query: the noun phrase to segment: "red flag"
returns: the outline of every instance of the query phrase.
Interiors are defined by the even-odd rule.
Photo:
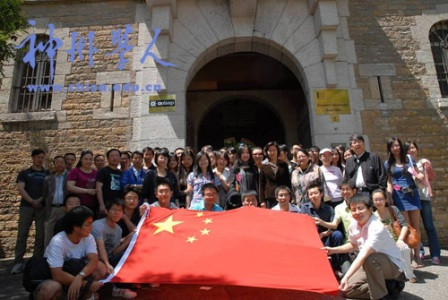
[[[314,221],[308,216],[286,212],[282,212],[252,207],[245,207],[225,212],[208,212],[185,210],[170,210],[162,208],[151,208],[150,214],[142,223],[135,241],[130,247],[117,267],[112,282],[230,285],[300,290],[319,293],[338,294],[338,284],[334,276],[316,229]]]

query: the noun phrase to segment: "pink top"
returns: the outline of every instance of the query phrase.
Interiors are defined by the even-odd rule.
[[[75,186],[86,189],[95,189],[96,182],[97,170],[94,170],[90,173],[86,173],[81,170],[81,168],[75,168],[69,173],[67,181],[75,181]],[[96,196],[92,196],[88,194],[78,194],[80,197],[81,205],[89,207],[97,207],[98,205]]]

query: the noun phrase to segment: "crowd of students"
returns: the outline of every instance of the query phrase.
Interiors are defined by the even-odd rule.
[[[356,134],[350,138],[348,150],[342,146],[320,149],[316,146],[305,150],[299,143],[290,147],[270,142],[263,148],[241,144],[237,146],[215,150],[210,146],[204,146],[197,152],[189,147],[176,149],[170,153],[168,149],[146,147],[141,151],[129,152],[111,148],[105,155],[83,150],[75,167],[76,153],[70,153],[54,157],[52,174],[42,167],[46,154],[40,149],[33,150],[31,167],[19,173],[17,180],[21,203],[14,265],[10,273],[21,273],[24,267],[23,258],[26,251],[26,241],[31,224],[35,220],[36,230],[33,258],[44,257],[52,276],[31,288],[36,299],[56,299],[64,292],[69,299],[91,296],[102,286],[98,280],[112,273],[129,243],[143,211],[148,206],[158,206],[172,209],[183,208],[197,210],[218,211],[236,209],[242,206],[257,206],[268,209],[306,214],[315,220],[317,231],[328,254],[333,270],[341,283],[340,289],[347,297],[378,299],[396,295],[404,288],[403,279],[418,282],[412,268],[422,267],[423,246],[410,249],[404,241],[411,226],[418,231],[421,214],[427,234],[433,264],[440,264],[440,247],[432,218],[430,199],[432,195],[431,184],[436,177],[428,159],[418,159],[418,146],[413,140],[403,144],[396,136],[387,141],[388,156],[384,164],[377,154],[366,152],[363,136]],[[138,295],[127,286],[112,286],[111,294],[116,297],[133,298]],[[399,236],[394,232],[392,224],[397,218],[402,228]],[[68,260],[75,265],[74,271],[64,269]]]

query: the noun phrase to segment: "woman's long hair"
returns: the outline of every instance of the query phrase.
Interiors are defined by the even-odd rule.
[[[201,158],[204,154],[208,161],[207,172],[211,177],[212,180],[214,180],[214,174],[211,167],[211,164],[209,156],[206,152],[199,151],[196,155],[194,164],[193,173],[194,171],[194,176],[197,178],[202,171],[200,167],[199,166],[199,161]]]
[[[391,153],[390,149],[392,145],[395,141],[397,141],[400,147],[400,158],[401,162],[404,166],[404,170],[407,171],[407,168],[408,160],[406,152],[401,141],[398,137],[392,137],[388,139],[387,144],[387,156],[388,168],[387,172],[391,174],[394,166],[395,166],[396,162],[394,155]]]
[[[77,164],[76,163],[76,168],[80,168],[82,165],[82,159],[85,155],[90,154],[91,154],[93,158],[93,152],[90,150],[83,150],[81,153],[80,158]]]

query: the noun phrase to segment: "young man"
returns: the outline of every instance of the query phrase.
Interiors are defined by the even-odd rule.
[[[292,198],[292,192],[289,188],[289,187],[283,185],[278,187],[275,190],[275,196],[278,203],[277,205],[272,208],[272,210],[293,212],[298,214],[299,210],[300,209],[296,206],[290,203],[290,202]]]
[[[149,205],[151,207],[162,207],[170,209],[178,209],[178,207],[170,200],[173,194],[173,190],[171,184],[172,183],[167,180],[162,180],[156,183],[155,195],[157,199],[158,200]]]
[[[355,220],[350,226],[349,231],[349,242],[341,246],[324,248],[329,255],[339,253],[347,253],[359,249],[359,253],[340,283],[339,288],[346,298],[360,298],[381,299],[389,294],[395,296],[404,288],[404,282],[397,280],[402,274],[405,264],[400,251],[390,234],[378,218],[372,213],[372,202],[369,197],[362,194],[356,194],[349,201],[349,205],[352,215]],[[387,284],[385,280],[391,280]]]
[[[23,261],[23,257],[26,251],[26,245],[29,231],[33,221],[35,222],[35,229],[36,231],[33,255],[42,257],[44,253],[44,229],[45,211],[43,208],[43,200],[42,196],[43,188],[43,181],[50,173],[43,168],[43,164],[45,156],[44,150],[38,149],[34,149],[31,154],[32,160],[32,166],[29,168],[20,172],[17,178],[17,187],[21,200],[19,210],[19,217],[17,237],[15,249],[15,254],[14,265],[11,270],[11,274],[22,273],[24,266]]]
[[[300,209],[300,213],[309,215],[314,219],[316,224],[319,235],[324,245],[333,247],[338,246],[343,244],[343,234],[338,230],[329,229],[319,224],[323,221],[329,223],[333,222],[334,216],[334,211],[332,207],[323,202],[324,192],[323,187],[317,183],[313,183],[308,186],[307,193],[310,202],[304,203]],[[333,270],[338,270],[341,264],[339,255],[332,255],[331,263]]]
[[[143,153],[139,151],[135,151],[132,155],[133,166],[131,167],[122,174],[120,181],[121,189],[124,190],[129,187],[130,187],[136,190],[140,193],[142,189],[146,173],[143,167]],[[142,198],[140,196],[141,200],[142,202]]]
[[[103,263],[98,262],[98,258],[96,244],[94,239],[90,232],[92,228],[93,218],[93,212],[86,207],[80,206],[74,208],[64,216],[64,231],[54,236],[46,250],[44,257],[46,257],[51,273],[52,280],[44,281],[41,288],[38,287],[35,293],[36,298],[43,299],[51,299],[55,294],[60,293],[62,286],[68,286],[67,299],[78,299],[83,289],[87,282],[86,277],[92,275],[93,281],[88,289],[87,294],[97,291],[103,284],[97,281],[104,278],[106,274],[106,269]],[[81,271],[76,274],[71,274],[63,270],[66,261],[77,259]]]
[[[202,186],[201,191],[204,200],[194,205],[189,209],[193,210],[214,211],[224,211],[221,207],[216,204],[215,204],[218,198],[218,189],[216,185],[212,183],[207,183]]]
[[[345,239],[344,239],[343,243],[349,242],[349,227],[352,221],[354,221],[348,204],[350,200],[356,193],[356,189],[352,181],[345,179],[343,179],[340,185],[341,194],[345,200],[340,204],[335,207],[335,216],[332,222],[326,222],[320,219],[316,219],[316,224],[332,230],[338,229],[342,232],[344,232]],[[340,255],[340,264],[341,276],[345,275],[348,270],[350,266],[350,260],[351,256],[345,255]],[[341,228],[341,221],[342,223],[344,228]]]
[[[143,152],[143,154],[145,165],[144,167],[145,171],[146,172],[150,170],[155,170],[156,168],[154,164],[152,163],[153,161],[154,156],[155,152],[151,147],[145,147],[142,152]]]
[[[94,157],[94,163],[96,170],[99,170],[105,167],[105,158],[103,154],[96,154]]]
[[[262,166],[262,164],[264,157],[262,148],[258,147],[254,147],[252,150],[252,155],[256,168],[257,174],[259,174]]]
[[[80,206],[81,206],[81,201],[79,195],[75,194],[71,193],[73,194],[67,194],[64,199],[64,205],[63,203],[64,209],[64,215],[74,208]],[[64,231],[64,221],[63,217],[57,221],[54,226],[53,231],[53,236],[60,232]]]
[[[113,199],[107,203],[106,210],[106,217],[93,222],[92,234],[96,242],[100,260],[104,263],[108,274],[112,274],[114,271],[114,267],[117,265],[130,242],[134,231],[122,239],[122,230],[117,223],[121,218],[123,214],[124,204],[121,199]],[[112,290],[112,297],[123,297],[129,299],[134,299],[138,294],[128,289],[121,289],[114,286]]]
[[[366,194],[367,195],[375,189],[379,188],[386,189],[387,185],[387,173],[379,156],[375,153],[370,153],[365,150],[365,144],[363,136],[359,134],[355,134],[350,137],[350,147],[355,153],[355,155],[351,157],[346,161],[345,172],[345,178],[353,180],[358,191]]]
[[[99,211],[100,215],[105,215],[105,205],[113,199],[121,197],[121,192],[120,181],[122,172],[118,168],[120,162],[121,152],[117,149],[110,149],[106,155],[108,162],[108,166],[105,167],[98,171],[96,182],[96,187],[97,197],[99,205]]]
[[[64,158],[66,166],[67,173],[68,172],[70,172],[74,167],[76,163],[76,157],[75,153],[65,153],[63,158]]]
[[[258,195],[256,191],[252,190],[249,190],[242,194],[242,205],[245,206],[253,206],[257,207],[258,205]]]
[[[129,151],[123,151],[122,153],[121,151],[120,169],[123,172],[127,171],[131,166],[131,157],[132,153]]]
[[[65,195],[67,194],[66,185],[68,174],[64,157],[60,156],[56,156],[53,160],[54,169],[54,173],[45,178],[43,184],[43,198],[45,205],[45,230],[44,247],[46,248],[54,234],[53,233],[53,229],[56,222],[64,216],[64,203]]]

